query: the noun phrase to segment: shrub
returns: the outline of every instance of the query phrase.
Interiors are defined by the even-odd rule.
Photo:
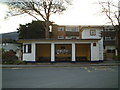
[[[2,52],[2,63],[6,62],[13,63],[11,62],[15,61],[19,59],[17,58],[14,51],[12,50],[8,51],[6,51]]]
[[[117,60],[120,60],[120,55],[116,56],[117,58]]]
[[[26,62],[17,60],[7,60],[9,61],[4,61],[3,64],[16,64],[14,65],[18,64],[16,65],[23,64],[28,64]]]
[[[26,62],[18,60],[17,56],[15,55],[16,53],[12,50],[8,51],[2,51],[2,63],[5,64],[28,64]]]
[[[8,60],[13,59],[17,60],[17,58],[14,51],[12,50],[4,52],[2,54],[2,59],[4,60]]]

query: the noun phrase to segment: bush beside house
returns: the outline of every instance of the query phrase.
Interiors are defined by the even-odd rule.
[[[18,60],[18,57],[17,57],[15,52],[12,50],[8,51],[4,51],[4,48],[2,51],[2,54],[0,54],[2,57],[2,64],[25,64],[25,62]]]

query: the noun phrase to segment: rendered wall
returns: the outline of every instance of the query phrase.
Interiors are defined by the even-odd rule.
[[[35,55],[36,53],[35,52],[36,51],[35,48],[37,48],[35,47],[35,43],[33,43],[31,44],[31,53],[23,53],[23,61],[35,61]],[[25,43],[25,44],[30,44],[30,43]],[[23,50],[23,51],[25,51]],[[24,45],[24,44],[23,44]],[[24,49],[24,48],[23,48]]]
[[[95,42],[94,41],[89,41],[89,42],[87,41],[87,42],[65,42],[63,43],[63,42],[58,42],[57,41],[55,42],[53,41],[53,42],[45,42],[43,41],[43,42],[34,42],[34,43],[32,43],[32,52],[31,53],[23,53],[23,59],[24,61],[36,61],[36,45],[35,44],[53,44],[53,42],[54,42],[55,45],[52,45],[52,48],[54,48],[55,49],[55,46],[56,44],[69,44],[69,45],[71,44],[71,45],[73,45],[72,47],[72,49],[74,52],[77,52],[75,51],[75,46],[73,44],[90,44],[90,47],[88,51],[90,50],[91,53],[90,54],[92,54],[90,55],[91,56],[91,61],[99,61],[99,60],[103,60],[103,43],[102,40],[96,41]],[[76,56],[75,53],[72,52],[72,54],[74,54],[74,55],[72,55],[72,60],[74,58],[74,61],[75,61],[75,57]],[[54,50],[51,50],[51,55],[54,56],[55,59],[55,52],[53,52]],[[93,46],[93,43],[96,43],[96,46]],[[54,61],[53,57],[51,57],[52,58],[51,60],[53,60]],[[25,43],[25,44],[30,44],[30,43]],[[73,46],[74,46],[74,49],[73,49]],[[54,54],[54,55],[53,54]],[[88,55],[89,56],[89,55]],[[89,57],[88,57],[89,58]],[[72,61],[73,61],[73,60]]]
[[[100,29],[92,28],[90,29],[86,28],[84,30],[83,28],[82,35],[82,39],[98,39],[102,37],[100,35],[101,31]],[[90,30],[92,29],[92,30],[96,30],[96,35],[95,36],[91,36],[90,34]]]
[[[104,52],[103,45],[103,39],[102,37],[100,41],[99,39],[98,45],[99,43],[99,60],[104,60],[103,55],[103,50]]]
[[[94,45],[93,47],[93,42],[91,45],[91,61],[99,61],[99,44],[97,42],[95,47]]]

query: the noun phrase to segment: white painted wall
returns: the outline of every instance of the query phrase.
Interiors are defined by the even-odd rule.
[[[96,46],[93,46],[93,43],[91,43],[91,61],[99,61],[99,45],[97,41]]]
[[[35,58],[36,54],[35,56],[36,52],[35,54],[36,50],[36,49],[35,45],[36,47],[35,43],[25,43],[22,45],[27,44],[31,44],[31,49],[32,47],[31,53],[23,53],[23,61],[35,61]],[[23,51],[24,51],[24,50],[23,49]]]
[[[75,58],[76,60],[76,55],[75,54],[76,52],[75,49],[76,51],[75,47],[75,43],[72,43],[72,61],[75,62],[76,61]]]
[[[97,39],[101,38],[101,29],[96,29],[92,28],[94,29],[91,28],[92,29],[85,29],[82,31],[82,39]],[[91,36],[90,34],[90,30],[93,29],[91,30],[96,30],[96,35],[95,36]]]
[[[36,55],[35,56],[36,52],[36,46],[35,48],[36,45],[34,44],[39,43],[52,43],[51,48],[52,49],[56,48],[54,46],[54,44],[72,44],[72,50],[75,51],[75,43],[80,43],[78,44],[83,43],[91,43],[91,61],[96,61],[103,60],[103,45],[102,47],[103,43],[101,39],[100,41],[94,43],[96,43],[96,46],[93,46],[93,43],[95,42],[65,42],[67,43],[59,42],[34,42],[30,43],[32,44],[32,49],[31,53],[23,53],[23,61],[35,61],[36,57],[35,59]],[[51,56],[54,56],[50,59],[52,60],[50,61],[55,61],[55,57],[53,57],[56,56],[52,54],[56,54],[52,51],[54,50],[51,51]],[[71,53],[73,54],[72,57],[72,61],[75,61],[75,53]],[[25,43],[22,45],[27,44],[31,44],[29,43]]]
[[[104,52],[103,45],[103,38],[100,38],[102,39],[98,42],[99,46],[99,60],[104,60],[103,55],[103,50]]]
[[[54,62],[55,60],[55,44],[53,42],[51,45],[51,62]]]

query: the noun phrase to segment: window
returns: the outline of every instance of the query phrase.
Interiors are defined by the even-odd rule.
[[[31,44],[29,44],[28,47],[28,53],[31,53]]]
[[[115,29],[110,29],[110,31],[115,31]]]
[[[105,37],[105,40],[109,40],[107,41],[111,40],[111,37]]]
[[[80,37],[78,36],[66,36],[66,39],[80,39]]]
[[[90,34],[91,36],[95,36],[96,34],[96,30],[90,30]]]
[[[72,37],[71,36],[67,36],[64,38],[68,39],[72,39]]]
[[[58,27],[58,31],[64,31],[64,27]]]
[[[111,40],[116,40],[116,37],[111,37]]]
[[[66,26],[66,31],[73,32],[79,32],[79,27],[75,26],[74,27],[70,26],[68,26],[67,28]]]
[[[96,43],[93,43],[93,46],[96,46]]]
[[[114,37],[105,37],[106,42],[107,41],[112,40],[116,40],[116,38]]]
[[[64,36],[58,36],[58,39],[64,39]]]
[[[107,50],[107,53],[115,53],[115,50]]]
[[[26,45],[24,45],[23,49],[24,47],[24,53],[26,53]]]
[[[104,31],[115,31],[115,29],[104,29]]]
[[[25,45],[24,45],[23,49],[24,47],[24,53],[31,53],[31,44],[27,44]]]
[[[8,43],[2,43],[2,46],[8,46]]]

